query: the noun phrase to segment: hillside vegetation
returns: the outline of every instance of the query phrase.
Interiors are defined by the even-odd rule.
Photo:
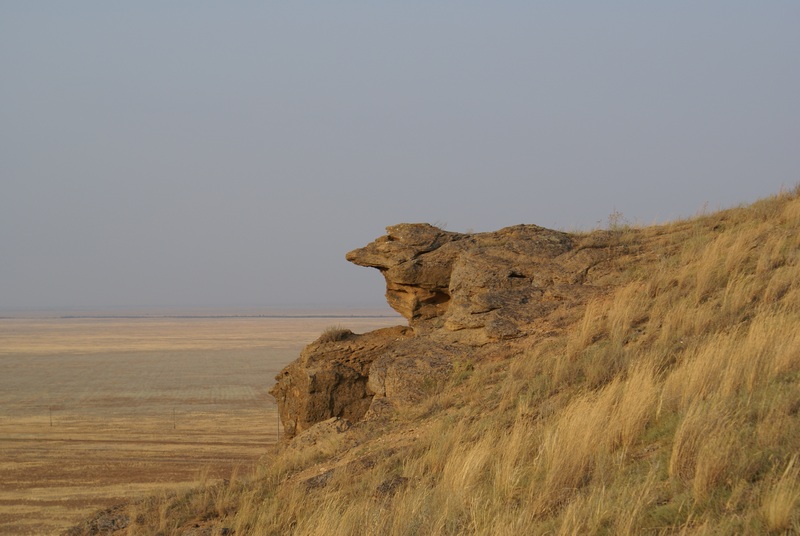
[[[779,534],[800,532],[800,198],[798,189],[746,206],[660,226],[636,228],[615,225],[601,236],[612,241],[601,292],[583,306],[556,310],[557,320],[542,319],[548,327],[487,357],[456,359],[448,382],[434,386],[421,404],[386,419],[366,419],[343,433],[329,433],[307,443],[293,441],[270,452],[256,468],[242,470],[224,483],[200,482],[195,489],[179,495],[156,497],[103,514],[73,530],[74,535],[121,526],[119,534],[421,535],[426,534]]]

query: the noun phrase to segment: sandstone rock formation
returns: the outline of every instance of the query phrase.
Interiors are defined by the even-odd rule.
[[[352,422],[360,420],[368,410],[374,394],[367,390],[368,375],[371,363],[397,341],[411,335],[410,328],[398,326],[359,335],[351,334],[342,340],[321,340],[311,344],[304,349],[299,358],[283,369],[276,378],[277,382],[270,392],[276,398],[286,435],[290,437],[308,428],[315,423],[338,417]]]
[[[383,274],[387,284],[386,298],[390,305],[413,324],[420,320],[426,320],[440,316],[446,309],[450,296],[448,288],[453,265],[462,249],[460,242],[468,235],[447,232],[427,224],[402,224],[387,228],[388,234],[365,247],[348,253],[346,257],[349,261],[362,266],[378,268]]]
[[[320,340],[308,346],[296,361],[283,369],[271,393],[276,397],[286,434],[290,437],[334,416],[354,422],[366,417],[379,417],[403,405],[417,402],[447,382],[455,356],[491,354],[492,345],[506,344],[537,329],[537,321],[560,307],[569,308],[593,295],[598,290],[592,283],[600,277],[599,265],[610,258],[609,252],[615,247],[612,233],[598,232],[580,237],[531,225],[520,225],[489,233],[467,234],[448,232],[427,224],[404,224],[387,227],[387,235],[346,255],[349,262],[379,269],[386,279],[386,302],[407,319],[410,327],[397,327],[359,335],[350,334],[338,341]]]
[[[408,320],[417,333],[427,333],[443,328],[452,332],[463,330],[480,330],[470,335],[470,343],[480,343],[517,337],[523,334],[526,324],[547,314],[565,300],[583,299],[590,290],[582,274],[599,255],[575,255],[586,248],[577,246],[575,236],[532,225],[519,225],[494,232],[468,235],[443,231],[427,224],[403,224],[386,228],[388,233],[365,247],[349,252],[346,259],[358,265],[377,268],[386,277],[386,301]]]

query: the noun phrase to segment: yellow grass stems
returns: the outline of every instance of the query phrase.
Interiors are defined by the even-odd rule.
[[[637,245],[637,253],[613,259],[620,268],[607,291],[586,306],[573,325],[556,335],[531,342],[529,349],[504,361],[461,369],[449,388],[417,410],[379,428],[362,427],[356,448],[315,447],[301,455],[289,449],[276,453],[247,485],[229,486],[223,497],[204,507],[216,521],[213,526],[234,528],[236,534],[364,534],[387,535],[438,534],[779,534],[800,532],[800,217],[800,202],[796,190],[744,207],[656,228],[619,230],[626,245]],[[308,484],[315,467],[333,472],[323,487]]]

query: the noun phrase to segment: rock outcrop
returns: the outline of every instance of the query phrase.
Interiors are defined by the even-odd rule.
[[[447,382],[455,356],[489,354],[493,344],[507,344],[537,329],[537,321],[559,308],[585,301],[598,290],[592,285],[598,265],[608,259],[614,236],[607,232],[580,237],[532,225],[519,225],[490,233],[464,234],[445,231],[427,224],[404,224],[387,227],[387,235],[345,256],[353,264],[380,269],[386,281],[386,302],[407,319],[410,326],[380,330],[363,335],[350,335],[339,341],[320,340],[306,347],[298,360],[283,369],[271,393],[276,397],[287,436],[291,436],[334,416],[355,422],[365,417],[380,417],[404,404],[415,403]]]
[[[387,228],[388,234],[361,248],[347,253],[347,259],[358,265],[377,268],[386,277],[386,302],[407,319],[417,333],[428,333],[443,328],[450,331],[479,330],[468,337],[470,343],[480,343],[517,337],[525,333],[525,325],[549,313],[562,302],[583,299],[590,289],[581,275],[592,262],[586,255],[576,255],[577,251],[585,252],[585,248],[578,248],[572,235],[532,225],[519,225],[494,232],[468,235],[443,231],[427,224],[403,224]]]
[[[359,265],[379,269],[384,276],[387,284],[386,298],[389,305],[414,324],[440,316],[447,308],[450,298],[449,287],[450,277],[454,263],[463,249],[462,241],[469,235],[447,232],[427,224],[401,224],[386,228],[389,233],[365,247],[346,254],[347,260]]]
[[[336,417],[352,422],[360,420],[369,409],[374,393],[366,389],[371,363],[398,342],[412,335],[410,328],[399,326],[375,331],[363,335],[349,334],[340,339],[328,340],[326,336],[306,347],[299,358],[283,369],[276,379],[276,384],[270,392],[277,401],[285,433],[289,438],[315,424]]]

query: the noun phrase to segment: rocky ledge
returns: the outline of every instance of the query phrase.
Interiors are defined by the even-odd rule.
[[[568,309],[601,291],[604,262],[614,257],[614,249],[620,247],[613,232],[598,232],[587,235],[573,235],[532,225],[520,225],[488,233],[466,234],[449,232],[427,224],[402,224],[388,227],[387,234],[364,247],[347,253],[346,258],[357,265],[376,268],[385,276],[387,303],[407,319],[409,324],[359,335],[347,332],[338,337],[322,337],[304,349],[301,356],[280,373],[271,392],[277,401],[286,436],[290,437],[328,419],[339,418],[350,422],[387,415],[403,405],[416,403],[443,384],[450,375],[455,357],[488,357],[498,345],[508,346],[534,333],[559,328],[555,325],[542,326],[540,318],[552,323],[558,308]]]

